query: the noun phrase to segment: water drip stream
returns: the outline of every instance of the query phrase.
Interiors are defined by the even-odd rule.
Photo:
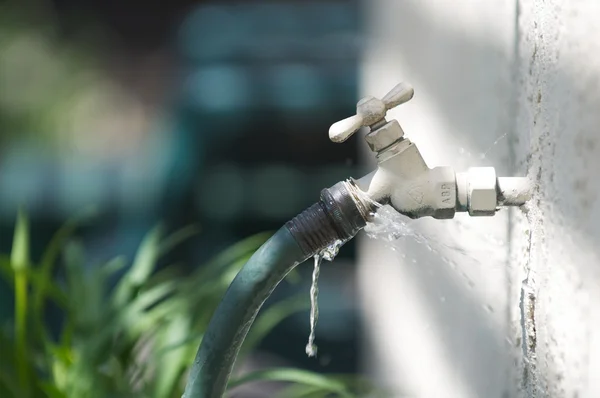
[[[312,281],[310,291],[311,310],[310,311],[310,332],[307,345],[305,350],[308,357],[315,357],[317,354],[317,347],[314,342],[315,340],[315,333],[319,315],[318,304],[318,280],[320,273],[320,267],[323,259],[331,262],[338,253],[340,248],[345,242],[338,240],[333,243],[333,244],[326,248],[318,254],[314,256],[314,268],[312,276]]]

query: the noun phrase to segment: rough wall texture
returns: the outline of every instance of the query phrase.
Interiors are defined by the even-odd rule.
[[[523,334],[524,370],[522,382],[529,396],[570,397],[600,397],[600,347],[598,337],[600,330],[600,257],[600,180],[596,175],[600,168],[600,3],[593,0],[521,1],[518,22],[517,62],[516,125],[512,146],[518,171],[527,172],[536,183],[537,191],[527,220],[515,218],[512,228],[514,248],[520,244],[524,231],[529,230],[529,248],[522,254],[515,252],[512,261],[520,266],[526,277],[523,286]]]
[[[380,96],[402,79],[415,85],[415,99],[391,114],[398,118],[406,133],[419,147],[430,166],[449,165],[461,170],[471,166],[494,165],[500,175],[528,175],[535,183],[535,196],[526,210],[501,211],[496,217],[476,219],[460,216],[451,221],[421,220],[409,223],[412,229],[429,237],[432,250],[408,237],[390,246],[364,238],[361,242],[359,279],[367,324],[369,370],[399,396],[424,397],[600,397],[600,177],[600,38],[600,2],[596,0],[463,0],[455,3],[443,0],[365,0],[369,34],[363,69],[363,93]]]

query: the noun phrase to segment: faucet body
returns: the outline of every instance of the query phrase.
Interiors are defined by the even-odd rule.
[[[389,204],[401,213],[411,218],[430,216],[437,219],[452,219],[456,212],[467,212],[472,216],[492,216],[503,206],[521,206],[531,198],[531,184],[527,177],[497,177],[493,167],[474,167],[463,173],[456,173],[452,167],[442,167],[428,168],[416,145],[407,139],[403,139],[388,150],[392,153],[383,153],[378,155],[379,164],[376,170],[353,183],[371,199],[382,204]]]
[[[438,167],[431,169],[427,166],[416,145],[407,139],[402,139],[385,152],[378,155],[379,161],[378,168],[373,172],[360,179],[355,181],[356,186],[370,198],[375,201],[382,204],[390,204],[398,211],[412,218],[431,216],[438,219],[448,219],[454,216],[457,201],[455,172],[449,167]]]
[[[355,181],[354,185],[364,193],[368,198],[381,204],[389,204],[399,212],[411,218],[430,216],[437,219],[452,219],[456,212],[467,212],[472,216],[493,216],[501,206],[521,206],[531,197],[531,184],[527,177],[497,177],[494,167],[474,167],[463,173],[456,173],[452,167],[441,167],[429,168],[415,144],[405,137],[402,129],[397,120],[385,121],[386,111],[413,98],[414,91],[408,84],[400,83],[381,100],[371,97],[363,98],[357,105],[357,115],[333,124],[330,130],[330,138],[335,142],[343,142],[361,127],[370,127],[370,132],[364,137],[372,151],[376,153],[378,165],[375,171]]]

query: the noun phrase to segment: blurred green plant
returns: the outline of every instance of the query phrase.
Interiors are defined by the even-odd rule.
[[[266,234],[255,235],[232,246],[205,265],[185,276],[173,265],[157,271],[157,261],[168,251],[195,233],[195,228],[189,227],[167,236],[160,227],[150,231],[144,239],[130,267],[124,258],[118,257],[94,267],[85,267],[84,247],[73,237],[76,228],[91,217],[89,212],[69,221],[56,233],[37,264],[29,257],[29,224],[25,213],[17,216],[11,255],[0,255],[0,273],[14,288],[15,308],[14,319],[0,327],[0,397],[31,398],[117,398],[121,397],[178,398],[182,395],[187,368],[193,363],[195,353],[214,310],[235,275],[249,257],[267,238]],[[282,391],[281,397],[304,397],[311,398],[368,396],[370,389],[365,381],[353,376],[327,376],[296,369],[279,368],[256,371],[231,381],[230,388],[254,381],[272,381],[289,382],[290,386]],[[307,307],[307,299],[292,298],[275,304],[261,312],[242,349],[238,363],[284,318]],[[50,302],[57,306],[64,317],[58,336],[53,336],[45,321],[45,306]],[[109,286],[118,273],[124,273],[114,287]]]
[[[0,148],[9,145],[42,147],[45,155],[59,157],[65,153],[91,153],[101,157],[132,151],[151,127],[154,120],[148,113],[139,94],[122,85],[108,66],[111,44],[114,52],[114,33],[91,14],[83,12],[75,14],[68,18],[62,15],[72,26],[68,35],[64,35],[64,27],[52,1],[44,0],[9,0],[0,2],[0,102]],[[125,136],[121,131],[129,131]]]

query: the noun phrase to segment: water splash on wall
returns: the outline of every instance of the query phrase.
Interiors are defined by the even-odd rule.
[[[406,238],[412,239],[417,243],[422,245],[430,252],[438,256],[441,261],[457,273],[470,289],[475,287],[474,281],[457,265],[456,261],[451,259],[442,253],[447,252],[453,252],[463,256],[470,255],[459,245],[450,245],[436,240],[430,236],[426,236],[418,231],[412,224],[416,221],[404,216],[388,205],[382,205],[378,203],[375,206],[376,210],[372,215],[364,230],[368,237],[386,242],[388,247],[393,251],[398,251],[398,240]],[[417,259],[409,259],[413,263],[417,263]],[[402,252],[401,257],[406,259],[406,255]]]

